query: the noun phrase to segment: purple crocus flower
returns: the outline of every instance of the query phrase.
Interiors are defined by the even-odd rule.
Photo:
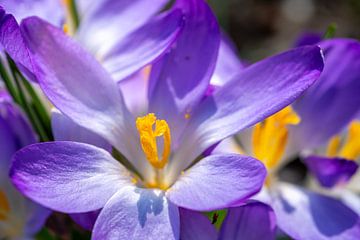
[[[235,154],[212,155],[198,160],[202,152],[222,140],[278,111],[293,101],[318,78],[324,66],[320,48],[315,46],[301,48],[286,52],[252,65],[211,96],[205,97],[215,67],[220,41],[220,34],[216,20],[206,3],[201,0],[178,0],[175,6],[183,11],[186,17],[185,26],[171,51],[153,64],[148,90],[149,106],[147,115],[134,117],[126,107],[120,91],[107,73],[94,58],[58,29],[35,17],[24,20],[20,26],[26,46],[30,51],[35,74],[44,93],[61,112],[77,124],[99,135],[122,155],[119,162],[105,149],[83,143],[61,141],[35,144],[18,151],[15,155],[10,175],[13,182],[23,194],[49,208],[68,213],[82,213],[102,209],[93,228],[93,239],[112,239],[126,236],[135,239],[148,238],[179,239],[179,207],[199,211],[208,211],[240,204],[260,190],[265,177],[265,170],[262,164],[253,158]]]
[[[163,13],[156,15],[166,4],[169,0],[158,0],[154,1],[142,0],[100,0],[90,5],[87,1],[79,1],[79,9],[81,21],[77,31],[72,33],[72,36],[101,63],[112,76],[115,81],[120,81],[130,76],[164,54],[169,47],[175,40],[182,27],[183,21],[183,15],[179,9],[171,9]],[[27,75],[33,80],[35,80],[31,74],[34,70],[26,52],[29,51],[24,44],[24,39],[21,38],[21,32],[15,19],[12,15],[6,14],[2,11],[1,18],[0,40],[5,49]],[[30,4],[32,6],[26,16],[33,15],[39,16],[48,15],[51,9],[43,8],[42,13],[38,13],[36,6],[41,5],[37,2],[42,2],[45,6],[53,4],[54,0],[44,0],[40,1],[19,1],[26,6]],[[16,4],[12,1],[3,1],[5,9],[9,8],[10,12],[14,9]],[[24,15],[15,11],[18,20],[23,19]],[[9,39],[14,39],[15,34],[16,43],[8,42]],[[58,8],[55,12],[59,12]]]
[[[8,176],[8,171],[10,167],[10,161],[13,153],[22,147],[32,143],[36,142],[34,133],[20,111],[11,100],[7,93],[1,90],[0,95],[0,151],[1,155],[0,162],[0,239],[29,239],[41,229],[50,212],[50,211],[44,208],[24,197],[14,188]]]
[[[267,119],[263,122],[248,130],[241,136],[242,152],[254,156],[264,162],[268,170],[267,186],[257,198],[262,200],[271,206],[276,214],[277,224],[280,229],[290,236],[296,239],[355,239],[359,236],[360,228],[360,221],[358,215],[337,199],[313,192],[292,184],[280,182],[277,178],[277,170],[290,159],[293,154],[304,150],[308,150],[325,143],[335,134],[339,132],[355,118],[360,105],[360,76],[357,70],[360,66],[360,43],[355,40],[347,39],[334,39],[318,43],[324,49],[325,67],[320,79],[293,104]],[[311,171],[315,172],[325,185],[332,186],[349,179],[358,167],[354,162],[349,163],[348,160],[338,158],[331,162],[327,159],[312,156],[306,160]],[[351,148],[344,152],[352,153]],[[233,148],[232,152],[237,151]]]
[[[302,100],[295,104],[295,109],[305,121],[293,130],[298,137],[296,142],[304,148],[312,151],[304,156],[304,160],[310,171],[317,180],[321,187],[331,189],[332,193],[344,200],[346,204],[359,213],[360,211],[360,200],[359,196],[360,190],[357,186],[359,176],[358,165],[360,158],[360,127],[359,116],[360,98],[359,94],[360,88],[360,76],[358,70],[360,66],[360,45],[358,41],[347,39],[334,39],[321,42],[325,50],[325,57],[328,63],[325,67],[323,79],[326,80],[315,89],[316,86],[307,93]],[[305,140],[311,135],[311,140]]]

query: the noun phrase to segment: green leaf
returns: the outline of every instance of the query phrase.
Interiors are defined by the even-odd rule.
[[[227,214],[227,209],[222,209],[224,210],[219,210],[208,212],[205,213],[205,214],[214,225],[217,229],[220,229],[223,222]]]
[[[327,29],[323,37],[323,39],[327,39],[334,38],[336,31],[337,27],[336,23],[331,23],[327,28]]]

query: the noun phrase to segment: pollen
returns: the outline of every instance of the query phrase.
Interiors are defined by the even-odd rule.
[[[166,121],[157,119],[154,113],[150,113],[143,117],[137,118],[136,122],[136,126],[139,133],[141,146],[144,153],[147,159],[154,168],[159,169],[163,169],[167,164],[171,149],[171,136],[170,129]],[[158,152],[157,139],[161,137],[163,138],[163,151],[160,159]]]
[[[300,121],[299,116],[294,112],[290,106],[289,106],[275,114],[266,119],[262,122],[256,125],[253,130],[252,137],[253,152],[255,157],[262,161],[268,169],[270,169],[276,166],[283,155],[285,151],[287,145],[289,132],[287,127],[290,125],[297,125]]]
[[[188,113],[186,113],[184,117],[186,118],[184,119],[190,119],[191,115]]]
[[[2,221],[6,220],[10,210],[10,206],[8,201],[4,192],[0,190],[0,221]]]

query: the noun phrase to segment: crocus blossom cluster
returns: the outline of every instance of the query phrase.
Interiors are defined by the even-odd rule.
[[[337,39],[305,44],[246,66],[237,57],[231,42],[221,30],[213,12],[204,0],[149,1],[145,0],[100,0],[91,5],[86,1],[67,0],[60,4],[49,0],[42,0],[30,5],[27,1],[0,1],[0,39],[3,62],[0,72],[5,86],[16,103],[4,91],[1,103],[0,136],[4,158],[0,182],[0,237],[16,239],[34,236],[42,227],[51,210],[67,214],[79,225],[91,232],[91,239],[273,239],[284,234],[297,239],[357,239],[360,235],[360,218],[353,205],[342,202],[335,194],[321,194],[311,185],[296,185],[280,181],[277,177],[278,170],[292,156],[297,155],[303,158],[309,169],[324,187],[333,187],[350,180],[357,170],[356,160],[360,154],[358,139],[360,133],[357,118],[360,109],[360,61],[360,43],[355,40]],[[51,129],[46,128],[46,115],[38,105],[51,105]],[[226,144],[234,137],[243,143],[235,149]],[[28,115],[37,132],[31,129],[21,110]],[[49,135],[48,139],[35,137],[41,130]],[[219,210],[227,214],[217,226]],[[21,210],[11,204],[12,198],[21,203]],[[322,156],[321,148],[328,142],[327,155]],[[308,155],[309,150],[318,152]]]

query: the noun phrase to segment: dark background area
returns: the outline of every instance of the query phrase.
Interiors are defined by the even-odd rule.
[[[330,24],[335,24],[336,28],[335,37],[343,37],[360,38],[360,0],[208,0],[215,11],[223,28],[235,43],[238,48],[241,58],[252,62],[273,54],[287,49],[293,46],[297,38],[304,32],[313,32],[324,33]]]

